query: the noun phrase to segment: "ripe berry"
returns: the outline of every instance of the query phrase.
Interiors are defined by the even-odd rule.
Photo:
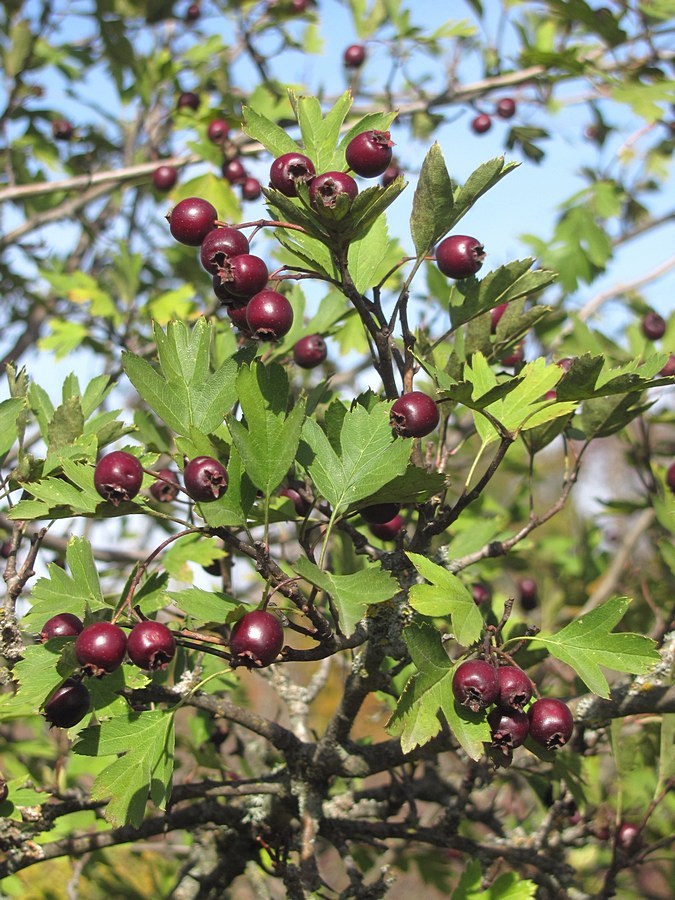
[[[491,731],[492,747],[506,750],[511,750],[523,745],[529,733],[529,720],[527,714],[517,709],[503,709],[497,706],[488,715],[487,720]]]
[[[249,668],[269,666],[276,658],[283,647],[284,639],[284,634],[282,626],[277,617],[265,610],[258,610],[246,614],[238,620],[232,629],[230,637],[230,649],[232,656],[232,666],[244,665]]]
[[[536,581],[532,578],[526,577],[519,581],[518,588],[519,590],[520,602],[524,610],[530,611],[536,608],[538,601],[538,589]]]
[[[86,674],[99,677],[105,674],[115,671],[122,663],[126,652],[127,638],[125,633],[118,625],[105,621],[93,623],[85,627],[75,640],[75,652],[78,662],[83,668]]]
[[[181,243],[191,246],[199,246],[209,232],[216,227],[215,222],[218,217],[217,211],[211,203],[201,198],[191,197],[180,201],[167,216],[172,236]]]
[[[403,173],[400,167],[396,161],[392,160],[391,162],[382,175],[380,184],[385,188],[397,178],[401,176]]]
[[[222,265],[218,270],[217,276],[228,292],[236,297],[248,299],[263,290],[267,284],[269,274],[266,264],[260,257],[251,254],[243,253],[230,258],[225,258]]]
[[[478,606],[486,605],[492,601],[492,591],[490,587],[482,583],[477,583],[472,586],[472,595],[475,603]]]
[[[391,140],[389,132],[371,130],[362,133],[353,138],[347,146],[345,156],[348,165],[356,174],[366,178],[373,178],[382,175],[391,163],[393,142]]]
[[[184,91],[179,96],[177,104],[178,109],[188,108],[193,110],[197,110],[200,104],[200,98],[195,92],[189,91]]]
[[[499,691],[499,683],[495,667],[486,661],[479,659],[471,659],[463,662],[457,667],[453,675],[452,684],[453,695],[459,703],[476,713],[494,703],[497,699]]]
[[[413,391],[399,397],[392,405],[390,413],[390,424],[397,435],[404,437],[423,437],[432,432],[438,424],[440,416],[437,405],[431,397],[420,391]]]
[[[361,67],[365,61],[366,57],[366,50],[364,46],[359,44],[352,44],[346,48],[343,55],[343,59],[345,67],[353,69],[357,69]]]
[[[254,201],[260,198],[262,191],[260,183],[255,177],[246,177],[241,185],[241,189],[242,199],[246,201]]]
[[[42,642],[49,640],[56,637],[70,637],[77,636],[83,629],[83,624],[81,620],[73,614],[67,613],[61,613],[52,617],[44,624],[40,633],[40,638]]]
[[[179,482],[176,474],[172,469],[164,468],[158,471],[158,478],[150,487],[150,492],[153,498],[159,502],[166,503],[173,501],[177,496],[179,489]]]
[[[531,699],[533,692],[533,686],[531,680],[520,668],[513,666],[502,666],[497,669],[497,674],[499,685],[499,693],[497,702],[503,707],[522,711],[524,705]]]
[[[366,507],[360,510],[361,517],[369,524],[382,524],[390,521],[399,513],[401,506],[399,503],[392,502],[390,503],[381,503]]]
[[[166,165],[161,165],[153,171],[152,176],[153,185],[156,190],[164,192],[170,191],[176,183],[178,176],[178,171],[174,166]]]
[[[514,347],[512,352],[506,355],[500,359],[500,364],[507,367],[515,367],[521,364],[524,359],[524,346],[522,340]]]
[[[270,182],[273,187],[285,195],[291,197],[297,196],[297,189],[299,184],[307,184],[316,174],[314,165],[308,157],[298,152],[289,152],[275,159],[270,168]]]
[[[563,701],[553,698],[542,698],[534,702],[527,712],[530,722],[530,735],[535,742],[550,750],[554,750],[566,744],[572,736],[573,730],[573,719],[571,711]]]
[[[88,691],[82,682],[69,678],[55,691],[45,706],[45,717],[50,725],[63,728],[69,728],[79,723],[89,711],[91,704],[91,699]]]
[[[247,177],[247,173],[243,164],[240,159],[233,159],[223,163],[221,170],[223,175],[229,183],[234,185],[243,183]]]
[[[3,559],[8,559],[11,553],[12,547],[11,541],[3,541],[0,547],[0,557],[5,558]]]
[[[187,9],[185,15],[185,20],[190,23],[199,19],[201,15],[201,8],[199,3],[192,3]]]
[[[390,520],[380,523],[370,523],[369,529],[373,535],[384,541],[395,540],[404,527],[405,521],[401,515],[397,514]]]
[[[74,127],[67,119],[57,119],[52,122],[52,134],[55,140],[67,141],[71,140],[74,132]]]
[[[227,314],[233,324],[241,331],[249,336],[249,332],[246,313],[248,301],[237,300],[237,302],[228,304],[226,306]]]
[[[106,500],[117,506],[122,502],[130,500],[138,494],[142,483],[143,471],[140,461],[133,455],[124,451],[114,451],[102,457],[97,463],[94,473],[94,484],[99,494]]]
[[[499,117],[506,119],[512,118],[516,111],[516,103],[511,97],[504,97],[499,100],[496,108],[496,112]]]
[[[619,850],[626,854],[631,854],[638,848],[641,842],[640,830],[637,825],[627,822],[623,822],[619,827],[616,837],[616,845]]]
[[[290,486],[282,488],[279,492],[280,496],[283,496],[290,500],[294,505],[297,515],[304,517],[308,514],[311,508],[311,505],[296,488]]]
[[[565,374],[570,371],[574,363],[574,358],[570,357],[566,357],[556,361],[555,364],[561,368]]]
[[[477,134],[482,134],[490,130],[492,123],[491,117],[488,115],[483,113],[478,115],[471,120],[471,129]]]
[[[675,494],[675,463],[672,463],[667,470],[665,480],[666,484],[671,491]]]
[[[478,272],[482,266],[485,258],[484,246],[475,238],[465,235],[451,235],[443,240],[438,246],[436,252],[436,260],[438,267],[443,274],[454,279],[465,279]]]
[[[299,339],[295,344],[293,350],[293,357],[296,364],[301,367],[307,369],[312,369],[324,362],[327,357],[327,347],[323,338],[317,334],[312,334]]]
[[[661,369],[659,374],[662,376],[670,376],[675,375],[675,354],[671,353],[664,367]]]
[[[210,123],[207,129],[207,136],[210,141],[216,144],[220,144],[228,137],[230,130],[228,122],[223,119],[216,119]]]
[[[184,470],[184,479],[185,489],[190,497],[197,502],[209,502],[218,499],[226,492],[228,484],[228,477],[225,467],[217,460],[208,456],[200,456],[194,458],[187,463]]]
[[[226,226],[215,228],[207,233],[200,245],[200,260],[203,267],[212,274],[216,274],[223,265],[226,257],[233,257],[244,254],[248,254],[250,249],[248,240],[241,230]]]
[[[664,335],[666,328],[666,322],[664,318],[654,311],[649,311],[644,317],[642,321],[642,330],[645,337],[650,340],[658,340]]]
[[[288,333],[293,323],[293,310],[291,304],[285,296],[273,290],[262,290],[249,299],[246,310],[246,319],[249,330],[256,339],[266,341],[274,341]]]
[[[310,183],[309,188],[310,200],[312,204],[320,209],[326,207],[331,208],[335,207],[339,196],[346,196],[350,200],[354,200],[358,193],[358,187],[354,179],[346,173],[333,171],[316,176]]]
[[[166,668],[168,664],[175,654],[176,646],[174,636],[167,626],[159,622],[147,620],[135,625],[129,634],[127,641],[127,652],[130,659],[135,665],[142,669],[152,671]]]
[[[495,307],[491,311],[491,332],[492,334],[496,333],[497,327],[499,322],[503,316],[508,306],[508,303],[502,303]]]

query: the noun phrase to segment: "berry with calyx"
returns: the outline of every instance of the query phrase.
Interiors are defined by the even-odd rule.
[[[174,166],[166,165],[161,165],[152,172],[152,182],[156,190],[164,192],[170,191],[176,183],[178,176],[178,171]]]
[[[268,666],[275,661],[283,646],[284,640],[283,628],[278,618],[271,613],[264,610],[257,610],[246,614],[236,622],[232,629],[229,644],[232,657],[231,663],[233,667],[242,665],[251,668],[260,668]]]
[[[491,117],[485,113],[481,113],[474,117],[471,122],[471,128],[475,134],[483,134],[490,130],[492,123]]]
[[[79,723],[89,712],[91,705],[91,699],[88,690],[82,682],[69,678],[56,690],[47,703],[44,711],[46,720],[53,726],[63,728],[69,728]]]
[[[527,714],[518,709],[503,709],[497,706],[487,715],[487,720],[491,733],[492,747],[508,751],[521,746],[525,741],[529,732],[529,720]]]
[[[466,707],[475,713],[493,704],[497,699],[499,691],[499,683],[495,667],[483,659],[472,659],[462,662],[455,670],[452,681],[452,692],[459,704]]]
[[[499,100],[496,108],[496,112],[498,116],[504,119],[508,119],[513,117],[516,111],[516,102],[510,97],[504,97]]]
[[[316,173],[314,165],[308,157],[298,152],[289,152],[282,155],[274,160],[270,169],[270,182],[272,187],[289,197],[297,197],[299,184],[306,184],[312,180]]]
[[[477,239],[467,235],[452,235],[442,240],[436,250],[436,263],[443,274],[454,279],[465,279],[477,273],[482,266],[486,255],[484,247]]]
[[[247,302],[228,291],[227,284],[221,281],[220,275],[217,274],[213,276],[213,289],[216,296],[221,302],[222,305],[240,305]]]
[[[172,502],[177,496],[179,489],[179,484],[177,476],[175,472],[168,468],[161,468],[158,473],[158,477],[154,483],[150,486],[150,492],[153,498],[159,502],[165,503]]]
[[[362,508],[360,511],[361,517],[369,524],[381,524],[391,521],[400,511],[401,507],[400,503],[392,502],[390,503],[381,503]]]
[[[233,185],[242,184],[248,176],[245,168],[241,160],[237,158],[223,162],[221,170],[223,175],[228,182]]]
[[[207,137],[212,143],[221,144],[228,137],[230,130],[229,123],[223,119],[215,119],[208,125],[207,132]]]
[[[508,306],[508,303],[502,303],[495,307],[491,311],[491,332],[492,334],[496,333],[497,327],[499,322],[503,316]]]
[[[201,8],[199,3],[194,3],[189,5],[186,11],[185,16],[185,20],[190,23],[199,19],[201,15]]]
[[[675,494],[675,463],[672,463],[667,470],[665,480],[666,484],[671,491]]]
[[[345,196],[350,200],[354,200],[358,193],[358,187],[354,179],[346,173],[335,171],[319,174],[310,182],[309,187],[310,200],[312,204],[320,209],[324,207],[332,208],[336,206],[338,197]]]
[[[369,524],[369,529],[373,535],[384,541],[395,540],[403,529],[405,524],[403,517],[399,513],[389,520],[381,523],[373,523]]]
[[[396,161],[392,159],[392,161],[382,175],[380,184],[385,188],[404,173]]]
[[[222,265],[218,270],[217,275],[227,291],[236,297],[247,299],[262,291],[267,284],[269,273],[265,262],[259,257],[252,254],[245,253],[231,257],[225,258]]]
[[[114,623],[103,621],[87,625],[76,638],[74,647],[76,657],[86,674],[99,677],[107,673],[113,672],[122,664],[126,652],[127,638],[125,632]]]
[[[183,109],[188,108],[196,111],[200,104],[200,99],[199,95],[192,91],[184,91],[179,96],[177,103],[177,109]]]
[[[390,424],[396,434],[402,437],[422,437],[431,433],[437,426],[440,418],[437,404],[430,396],[420,391],[412,391],[401,396],[393,403],[390,413]]]
[[[76,615],[68,613],[61,613],[52,617],[44,624],[40,633],[40,640],[43,642],[58,637],[76,637],[83,629],[83,623]]]
[[[52,134],[55,140],[68,141],[73,137],[74,129],[72,123],[65,119],[57,119],[52,122]]]
[[[185,490],[192,499],[198,502],[210,502],[218,499],[226,492],[228,484],[227,471],[219,461],[209,456],[198,456],[189,461],[186,465],[184,471],[184,480]]]
[[[345,49],[343,55],[343,61],[346,68],[357,69],[361,67],[365,61],[366,57],[366,50],[364,46],[360,44],[352,44]]]
[[[174,636],[168,627],[162,623],[149,620],[137,623],[132,629],[128,636],[127,643],[127,652],[130,659],[135,665],[144,670],[155,671],[161,669],[165,669],[175,654],[176,646]]]
[[[521,364],[524,360],[524,346],[522,341],[516,345],[511,353],[506,355],[500,359],[500,364],[507,367],[515,367]]]
[[[241,189],[242,199],[246,201],[254,201],[260,198],[262,194],[262,189],[260,183],[256,178],[250,176],[245,178],[241,185]]]
[[[472,586],[472,593],[473,599],[477,606],[488,605],[492,600],[492,591],[490,587],[483,583],[477,583]]]
[[[543,698],[535,701],[529,709],[528,714],[530,722],[530,735],[534,741],[549,750],[554,750],[565,745],[572,736],[574,726],[572,713],[569,708],[563,701],[553,698]]]
[[[215,223],[218,217],[217,211],[211,203],[201,198],[191,197],[180,201],[167,216],[172,236],[178,241],[189,246],[199,246],[209,232],[216,228]]]
[[[643,316],[642,325],[642,330],[645,337],[650,340],[657,340],[664,336],[666,329],[666,322],[664,318],[654,311],[650,311]]]
[[[519,668],[515,666],[502,666],[497,669],[497,674],[499,685],[499,693],[497,702],[503,707],[522,711],[524,705],[531,699],[533,692],[533,684],[527,675]]]
[[[200,245],[200,260],[203,267],[212,274],[216,274],[223,265],[226,257],[233,257],[244,254],[248,254],[250,249],[248,240],[241,230],[227,226],[215,228],[207,233]]]
[[[623,821],[620,825],[616,835],[616,847],[625,854],[632,854],[639,848],[641,841],[641,836],[639,827],[633,823]]]
[[[356,136],[348,143],[345,153],[346,161],[350,168],[358,175],[365,178],[373,178],[382,175],[391,163],[393,142],[388,131],[369,130]]]
[[[262,290],[249,299],[246,311],[246,319],[248,328],[256,339],[266,341],[275,341],[289,332],[293,323],[293,310],[290,302],[284,295],[272,290]]]
[[[98,493],[106,500],[117,506],[121,503],[133,499],[138,493],[141,487],[143,476],[143,470],[140,461],[130,453],[123,451],[114,451],[103,456],[96,465],[94,473],[94,484]]]
[[[538,587],[536,581],[530,577],[525,577],[520,580],[518,586],[520,602],[524,610],[529,611],[535,609],[538,603]]]
[[[671,353],[666,363],[659,373],[662,376],[670,376],[675,375],[675,354]]]
[[[311,369],[317,367],[327,359],[327,347],[325,342],[321,335],[315,334],[311,334],[299,339],[295,344],[293,348],[293,354],[294,362],[299,366],[306,369]]]

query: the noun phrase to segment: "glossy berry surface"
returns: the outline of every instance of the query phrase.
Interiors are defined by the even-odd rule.
[[[525,577],[520,580],[518,586],[520,601],[522,608],[529,611],[536,608],[538,601],[538,587],[536,582],[533,578]]]
[[[227,258],[249,253],[250,248],[248,240],[242,231],[228,226],[215,228],[207,233],[200,245],[200,261],[203,267],[212,274],[216,274]]]
[[[308,157],[297,152],[290,152],[282,155],[273,161],[270,170],[270,182],[273,188],[290,197],[297,196],[298,184],[310,182],[316,173],[314,165]]]
[[[58,637],[70,637],[77,636],[83,629],[83,623],[76,615],[68,613],[61,613],[52,617],[44,624],[40,633],[40,637],[42,642]]]
[[[499,689],[499,684],[495,667],[486,661],[479,659],[472,659],[462,662],[455,670],[452,681],[452,692],[459,704],[466,707],[475,713],[491,705],[497,700]]]
[[[391,163],[393,143],[388,132],[369,130],[354,137],[347,146],[345,154],[347,163],[356,174],[366,178],[373,178],[382,175]]]
[[[57,119],[52,122],[52,134],[55,140],[68,141],[72,138],[74,131],[73,125],[67,119]]]
[[[228,479],[226,469],[218,460],[208,456],[200,456],[194,458],[187,463],[183,472],[185,489],[190,497],[197,502],[210,502],[218,499],[227,491]]]
[[[167,626],[159,622],[147,620],[140,622],[133,627],[127,638],[127,653],[131,662],[142,669],[152,671],[165,668],[175,655],[176,645],[173,634]]]
[[[369,529],[373,535],[384,541],[388,541],[395,540],[405,526],[405,522],[402,515],[398,514],[389,520],[381,523],[370,523]]]
[[[246,614],[236,622],[232,629],[229,642],[233,666],[243,665],[249,668],[255,667],[259,668],[269,666],[276,658],[283,647],[284,635],[282,625],[276,616],[264,610],[258,610]]]
[[[490,728],[492,744],[493,747],[504,749],[514,749],[524,744],[529,732],[529,720],[527,714],[517,709],[504,709],[497,707],[488,714],[487,721]]]
[[[158,478],[150,487],[150,492],[153,498],[159,502],[167,503],[173,501],[177,496],[179,489],[179,484],[177,475],[172,469],[164,468],[158,471]]]
[[[508,303],[502,303],[495,307],[491,311],[491,332],[492,334],[496,333],[497,327],[506,310],[508,306]]]
[[[248,299],[264,289],[270,276],[265,262],[258,256],[246,253],[224,259],[222,266],[218,269],[218,275],[228,292],[239,298]]]
[[[504,97],[499,100],[496,108],[496,112],[498,116],[504,119],[508,119],[513,117],[516,111],[516,103],[511,97]]]
[[[189,91],[184,91],[179,96],[177,104],[178,109],[183,109],[188,108],[193,110],[197,110],[200,104],[200,98],[195,92]]]
[[[212,143],[219,144],[223,142],[228,137],[230,130],[228,122],[223,119],[216,119],[209,124],[207,130],[207,137]]]
[[[390,413],[390,423],[396,434],[403,437],[422,437],[431,433],[437,426],[440,418],[437,404],[431,397],[421,391],[413,391],[399,397],[392,405]]]
[[[352,44],[345,49],[343,55],[343,61],[346,68],[357,69],[361,67],[365,61],[366,57],[366,50],[364,46],[360,44]]]
[[[666,472],[666,476],[665,480],[666,484],[671,491],[675,493],[675,462],[668,467]]]
[[[573,717],[569,708],[563,701],[553,698],[542,698],[534,702],[528,711],[530,723],[530,735],[535,742],[550,750],[554,750],[565,745],[571,737],[573,732]]]
[[[226,308],[227,314],[233,324],[240,330],[248,335],[249,333],[246,312],[248,301],[238,300],[236,302],[227,304]]]
[[[445,238],[438,246],[436,250],[436,260],[439,270],[445,275],[454,279],[464,279],[476,274],[482,266],[485,258],[484,246],[476,238],[466,235],[452,235]]]
[[[326,360],[327,356],[327,347],[323,338],[317,334],[311,334],[299,339],[295,344],[293,350],[293,354],[294,362],[302,368],[309,369],[315,368]]]
[[[47,720],[52,726],[68,728],[77,724],[88,714],[91,704],[91,699],[88,691],[83,682],[68,678],[54,693],[46,704],[44,712]]]
[[[334,208],[339,197],[343,196],[353,201],[358,193],[358,187],[354,179],[346,173],[334,171],[318,175],[310,182],[309,187],[310,200],[316,208]]]
[[[293,323],[293,309],[290,302],[284,295],[272,290],[263,290],[253,296],[248,302],[246,310],[246,320],[248,328],[253,336],[258,340],[269,341],[277,340],[289,332]]]
[[[664,318],[654,311],[649,311],[644,317],[642,321],[642,330],[645,337],[650,340],[657,340],[664,336],[666,329],[666,322]]]
[[[156,168],[152,174],[152,181],[155,189],[164,192],[169,191],[173,188],[177,181],[178,175],[178,171],[174,166],[166,165],[161,165]]]
[[[171,234],[177,241],[190,246],[199,246],[209,232],[215,228],[215,222],[218,216],[217,211],[211,203],[201,198],[191,197],[180,201],[173,209],[168,217]]]
[[[133,455],[124,451],[114,451],[102,457],[97,463],[94,473],[94,484],[99,494],[106,500],[117,506],[121,503],[132,499],[137,495],[141,487],[143,476],[143,471],[140,461]]]
[[[492,123],[491,117],[488,115],[483,113],[474,117],[471,122],[471,128],[475,134],[483,134],[490,130]]]
[[[531,699],[533,692],[533,684],[527,675],[519,668],[515,666],[502,666],[497,669],[499,688],[498,702],[500,706],[522,711],[524,705]]]
[[[75,654],[79,663],[88,675],[99,676],[115,671],[122,664],[126,651],[127,639],[126,634],[118,625],[105,621],[93,623],[85,627],[75,640]]]
[[[247,176],[246,170],[241,160],[237,158],[224,162],[221,169],[223,175],[229,183],[234,185],[243,183]]]
[[[260,198],[262,194],[262,189],[260,183],[256,178],[250,176],[245,178],[241,185],[241,189],[242,199],[246,201],[254,201]]]
[[[391,502],[393,503],[382,503],[362,508],[360,511],[361,517],[369,524],[380,524],[391,521],[400,511],[401,507],[399,503]]]

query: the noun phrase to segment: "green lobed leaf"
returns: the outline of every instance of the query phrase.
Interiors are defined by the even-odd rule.
[[[150,363],[140,357],[125,351],[122,355],[122,363],[124,371],[134,387],[140,395],[163,422],[178,434],[189,434],[189,423],[187,391],[183,385],[178,387],[171,385],[154,369]]]
[[[18,433],[17,418],[24,409],[26,405],[23,399],[15,398],[11,398],[0,402],[0,457],[4,456],[9,450],[17,439]]]
[[[451,616],[454,637],[462,646],[467,647],[477,641],[481,636],[484,624],[483,618],[470,592],[459,578],[420,554],[408,552],[406,554],[419,574],[432,584],[416,584],[410,589],[409,600],[411,607],[422,615],[436,617]]]
[[[167,591],[167,596],[188,616],[199,624],[214,623],[222,624],[226,621],[229,614],[240,605],[238,601],[223,592],[215,591],[209,591],[199,588],[194,587],[180,591]]]
[[[447,170],[441,149],[438,143],[434,143],[423,161],[414,195],[410,223],[411,233],[418,258],[423,257],[429,253],[436,241],[452,227],[454,208],[454,187]]]
[[[258,113],[249,106],[244,106],[242,110],[243,118],[243,131],[254,140],[260,143],[276,158],[288,152],[303,152],[301,147],[291,138],[285,130],[272,121]]]
[[[348,266],[353,281],[358,291],[362,293],[373,287],[379,283],[400,258],[397,249],[397,243],[390,239],[385,215],[381,215],[376,220],[365,235],[350,243],[348,253]]]
[[[65,671],[61,666],[57,669],[62,656],[68,653],[68,645],[72,645],[72,639],[61,638],[52,640],[45,643],[27,646],[24,650],[23,658],[17,662],[12,671],[12,677],[17,681],[19,686],[16,695],[16,702],[30,708],[36,715],[43,707],[51,695],[75,669],[77,665],[75,661]]]
[[[522,879],[516,872],[505,872],[492,881],[487,888],[483,890],[483,873],[480,861],[476,860],[470,860],[461,876],[460,880],[452,894],[450,900],[529,900],[536,896],[537,887],[535,883],[528,879]]]

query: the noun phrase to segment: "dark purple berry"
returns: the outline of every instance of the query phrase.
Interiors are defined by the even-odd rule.
[[[490,130],[492,123],[491,117],[488,115],[483,113],[474,117],[471,122],[471,127],[475,134],[482,134]]]
[[[675,493],[675,462],[668,467],[666,473],[665,482],[671,492]]]
[[[241,665],[251,668],[255,667],[259,668],[269,666],[277,657],[283,647],[284,639],[284,634],[282,626],[278,618],[271,613],[263,610],[246,613],[232,628],[230,639],[230,647],[233,667]]]
[[[75,653],[78,661],[87,675],[99,676],[115,671],[122,663],[126,652],[127,638],[125,633],[118,625],[105,621],[93,623],[85,627],[75,640]]]
[[[247,321],[247,311],[248,301],[238,300],[237,302],[227,304],[226,307],[227,314],[233,324],[241,331],[248,335],[250,334]]]
[[[312,334],[299,339],[295,344],[293,350],[293,357],[296,364],[302,368],[311,369],[316,367],[325,361],[327,357],[327,347],[323,338],[317,334]]]
[[[179,96],[177,103],[178,110],[188,108],[193,110],[197,110],[200,104],[200,99],[199,95],[192,91],[184,91]]]
[[[523,609],[530,611],[536,608],[538,601],[538,587],[536,582],[533,578],[525,577],[520,580],[518,585],[520,600]]]
[[[88,714],[91,704],[91,699],[88,691],[83,682],[68,678],[54,693],[45,706],[45,717],[52,727],[69,728],[79,723]]]
[[[289,332],[293,323],[293,309],[288,299],[278,292],[271,290],[262,290],[249,299],[246,311],[246,319],[248,328],[256,339],[266,341],[275,341]]]
[[[391,521],[399,512],[401,507],[399,503],[392,502],[390,503],[381,503],[366,507],[360,510],[361,517],[369,524],[380,524]]]
[[[641,836],[639,827],[633,823],[627,822],[622,822],[619,827],[616,837],[616,846],[624,854],[629,855],[633,853],[639,848],[641,841]]]
[[[74,133],[73,125],[67,119],[57,119],[52,122],[52,134],[55,140],[70,141]]]
[[[210,141],[216,144],[220,144],[228,137],[230,130],[228,122],[223,119],[216,119],[210,123],[207,129],[207,136]]]
[[[167,216],[172,236],[178,241],[189,246],[199,246],[209,232],[215,228],[218,215],[217,211],[211,203],[201,198],[191,197],[180,201]]]
[[[327,172],[317,176],[310,182],[309,187],[310,200],[314,206],[320,209],[325,208],[335,208],[339,196],[345,196],[351,201],[358,195],[358,186],[352,177],[343,172]]]
[[[259,180],[253,177],[246,177],[241,186],[242,199],[246,201],[254,201],[260,198],[262,194],[262,190]]]
[[[217,275],[228,292],[237,297],[248,299],[260,292],[266,287],[269,276],[269,272],[265,263],[261,258],[255,255],[245,253],[224,259],[222,266],[218,270]]]
[[[232,159],[223,163],[221,171],[226,180],[231,184],[235,185],[243,183],[247,177],[246,169],[240,159]]]
[[[135,665],[142,669],[152,671],[166,668],[175,654],[176,646],[174,636],[167,626],[159,622],[148,620],[137,623],[132,629],[127,638],[127,652],[130,659]]]
[[[197,502],[210,502],[218,499],[227,491],[228,479],[226,468],[217,460],[208,456],[198,456],[188,462],[183,473],[185,489],[190,497]]]
[[[574,358],[568,357],[557,360],[555,364],[561,368],[565,374],[569,372],[574,364]]]
[[[186,11],[185,16],[185,20],[188,22],[193,22],[199,19],[201,15],[201,8],[199,3],[194,3],[189,5]]]
[[[522,711],[524,705],[531,699],[533,692],[533,685],[529,678],[520,668],[513,666],[502,666],[497,669],[497,674],[499,685],[499,693],[497,702],[503,707]]]
[[[150,487],[150,492],[153,498],[159,502],[165,503],[172,502],[177,496],[179,489],[179,482],[176,474],[172,469],[164,468],[158,471],[158,478]]]
[[[297,515],[304,518],[309,512],[311,508],[310,502],[295,488],[291,486],[282,488],[279,492],[280,496],[286,497],[288,499],[292,502],[295,508]]]
[[[509,303],[502,303],[495,307],[491,311],[491,332],[492,334],[496,333],[497,327],[499,322],[505,313]]]
[[[215,228],[207,233],[200,245],[200,260],[203,267],[212,274],[216,274],[223,265],[226,257],[230,258],[240,255],[249,253],[250,248],[248,240],[241,230],[227,226]]]
[[[530,723],[530,735],[534,741],[549,750],[554,750],[565,745],[571,737],[573,732],[573,717],[569,708],[563,701],[553,698],[542,698],[534,702],[528,711]]]
[[[40,638],[42,642],[58,637],[73,637],[79,635],[83,628],[83,624],[81,620],[73,614],[67,613],[61,613],[52,617],[44,624],[40,633]]]
[[[492,600],[492,591],[490,587],[482,583],[477,583],[472,586],[472,594],[475,604],[479,606],[490,604]]]
[[[213,289],[216,296],[221,302],[222,305],[235,305],[239,306],[246,303],[246,300],[236,296],[229,291],[226,283],[221,281],[220,275],[217,274],[213,276]]]
[[[443,274],[454,279],[462,279],[470,277],[479,271],[483,264],[485,257],[484,246],[475,238],[465,235],[451,235],[443,240],[438,246],[436,252],[436,260],[438,267]]]
[[[453,694],[458,703],[476,713],[494,703],[497,699],[499,691],[499,683],[495,667],[486,661],[479,659],[471,659],[463,662],[457,667],[453,675],[452,684]]]
[[[395,540],[403,529],[405,525],[405,521],[401,515],[397,514],[390,520],[380,523],[370,523],[369,529],[373,535],[384,541],[388,541]]]
[[[270,168],[270,182],[273,188],[290,197],[297,196],[297,189],[299,184],[307,184],[316,174],[314,165],[308,157],[298,152],[289,152],[275,159]]]
[[[499,100],[496,108],[496,112],[498,116],[504,119],[508,119],[513,117],[516,111],[516,102],[510,97],[504,97]]]
[[[523,745],[529,733],[529,720],[527,714],[517,709],[502,709],[497,707],[488,714],[487,720],[490,728],[493,747],[504,750],[511,750]]]
[[[361,67],[365,61],[366,57],[366,50],[364,46],[360,44],[352,44],[345,49],[343,55],[343,61],[346,68],[357,69]]]
[[[373,178],[382,175],[391,163],[393,142],[388,131],[371,130],[362,133],[353,138],[347,146],[345,155],[348,166],[358,175],[367,178]]]
[[[649,311],[644,317],[642,321],[642,330],[645,337],[650,340],[657,340],[664,336],[666,329],[666,322],[664,318],[654,311]]]
[[[381,178],[381,185],[386,188],[387,186],[403,174],[402,170],[396,161],[392,160],[389,166],[385,170]]]
[[[390,413],[390,424],[397,435],[404,437],[422,437],[431,433],[437,426],[440,418],[437,404],[431,397],[421,391],[412,391],[401,396],[393,403]]]
[[[671,353],[666,363],[659,373],[662,376],[667,377],[675,375],[675,354]]]
[[[3,541],[0,547],[0,556],[4,559],[8,559],[11,554],[12,549],[12,545],[11,541]]]
[[[177,182],[178,175],[178,171],[174,166],[166,165],[161,165],[152,172],[152,182],[156,190],[164,192],[170,191]]]
[[[97,463],[94,473],[94,484],[99,494],[106,500],[117,506],[121,503],[133,499],[139,492],[143,477],[143,470],[140,461],[133,455],[124,451],[114,451],[102,457]]]
[[[513,348],[512,352],[504,356],[500,360],[500,364],[506,367],[515,367],[520,365],[524,360],[524,346],[522,340]]]

